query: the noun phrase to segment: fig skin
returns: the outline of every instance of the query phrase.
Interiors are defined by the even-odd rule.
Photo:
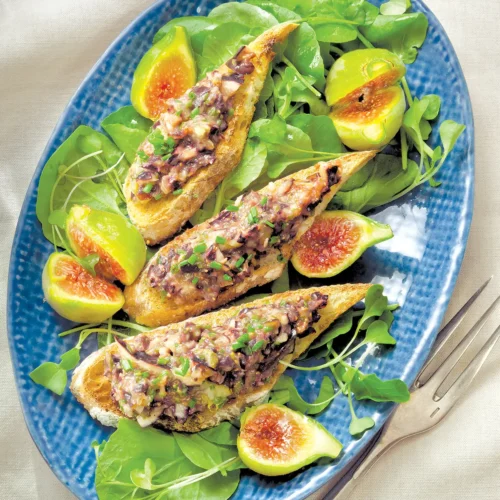
[[[78,257],[83,257],[96,252],[99,256],[99,261],[95,267],[97,273],[107,279],[112,281],[118,279],[125,285],[132,285],[146,263],[146,245],[139,231],[124,217],[120,215],[93,209],[87,206],[74,205],[70,211],[66,223],[66,227],[69,241],[73,250]]]
[[[52,253],[49,258],[44,268],[42,276],[42,286],[45,298],[49,304],[60,316],[77,323],[100,323],[112,316],[124,306],[124,296],[120,289],[101,278],[93,276],[72,257],[61,253]]]
[[[147,51],[141,60],[135,71],[131,91],[131,101],[133,106],[141,115],[153,120],[157,119],[163,110],[163,106],[167,99],[179,97],[196,83],[196,65],[187,34],[185,28],[181,26],[176,26],[171,34],[167,34]]]
[[[314,278],[326,278],[335,276],[352,265],[369,247],[393,237],[393,233],[389,225],[379,223],[359,214],[348,211],[326,211],[319,215],[312,225],[295,245],[291,261],[295,269],[304,276]]]
[[[326,92],[327,102],[333,107],[330,116],[343,143],[352,150],[375,150],[387,145],[394,137],[401,127],[406,106],[404,92],[397,83],[405,75],[405,66],[396,55],[384,49],[362,49],[344,54],[334,64],[328,76]]]
[[[239,455],[244,464],[252,470],[265,476],[277,476],[290,473],[310,464],[321,457],[337,458],[342,449],[342,444],[336,439],[320,424],[311,418],[284,406],[269,403],[260,406],[248,408],[242,416],[240,432],[237,441]],[[284,456],[283,452],[287,452],[288,456]]]
[[[383,77],[384,86],[389,87],[399,82],[406,72],[405,66],[399,57],[395,54],[385,49],[373,48],[375,49],[361,49],[348,52],[335,61],[328,75],[325,93],[328,105],[333,106],[339,101],[358,89],[375,79]]]

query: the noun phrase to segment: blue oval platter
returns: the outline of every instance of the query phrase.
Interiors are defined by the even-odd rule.
[[[429,20],[428,35],[415,63],[408,67],[407,79],[416,96],[433,93],[442,97],[442,116],[465,124],[467,128],[437,178],[443,184],[438,188],[423,186],[401,199],[369,215],[375,219],[391,224],[396,237],[367,251],[353,267],[339,276],[338,282],[375,282],[383,284],[390,300],[400,304],[391,333],[398,341],[396,349],[371,355],[365,360],[364,371],[373,372],[385,379],[401,378],[410,385],[428,355],[454,287],[465,249],[472,215],[474,179],[474,132],[471,106],[465,81],[455,53],[441,25],[422,1],[413,0],[413,10],[424,12]],[[73,346],[74,338],[59,339],[57,334],[71,325],[59,317],[43,299],[41,281],[42,269],[53,247],[45,238],[35,213],[37,187],[42,167],[50,156],[78,125],[85,124],[100,131],[100,123],[108,114],[129,102],[129,93],[134,70],[158,29],[173,17],[208,13],[219,1],[163,0],[153,5],[126,28],[95,65],[68,105],[45,149],[27,193],[17,228],[11,256],[8,297],[8,333],[14,372],[27,426],[38,448],[58,478],[80,499],[95,499],[94,480],[95,458],[90,442],[106,439],[112,431],[95,422],[67,390],[61,398],[32,382],[28,374],[43,361],[59,359],[59,355]],[[348,434],[349,411],[344,398],[335,401],[319,418],[320,422],[344,444],[343,454],[332,463],[312,466],[284,480],[273,480],[245,472],[233,499],[304,499],[335,476],[342,476],[389,416],[392,404],[358,403],[357,416],[373,416],[377,425],[357,441]],[[291,373],[301,394],[316,394],[323,376],[321,372]],[[88,353],[95,345],[86,347]]]

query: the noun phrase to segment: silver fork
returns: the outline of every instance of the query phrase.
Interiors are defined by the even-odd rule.
[[[352,477],[335,496],[333,490],[326,494],[325,499],[346,500],[358,484],[360,478],[366,474],[380,457],[397,443],[411,436],[425,432],[433,427],[443,419],[466,391],[500,337],[500,326],[498,326],[480,350],[451,385],[447,379],[482,328],[500,300],[500,296],[496,298],[471,329],[447,357],[443,361],[445,347],[449,346],[450,340],[472,305],[486,287],[491,279],[490,277],[470,298],[458,312],[440,332],[436,345],[426,363],[418,375],[411,389],[411,397],[410,401],[397,407],[381,432],[379,441],[367,455]]]

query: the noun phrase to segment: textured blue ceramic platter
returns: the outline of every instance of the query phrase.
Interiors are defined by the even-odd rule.
[[[133,71],[157,30],[171,18],[186,15],[205,14],[219,2],[182,0],[167,0],[155,4],[128,27],[101,58],[76,93],[59,122],[45,150],[28,191],[18,225],[12,252],[9,283],[8,324],[10,347],[19,392],[27,424],[32,436],[43,455],[60,480],[80,499],[96,499],[93,483],[95,462],[91,441],[106,439],[111,431],[94,422],[68,391],[60,398],[30,381],[28,374],[43,361],[57,361],[60,354],[73,346],[74,339],[59,339],[56,334],[69,327],[43,300],[41,281],[42,268],[52,250],[50,243],[45,240],[35,214],[35,203],[40,172],[47,159],[78,125],[85,124],[99,130],[102,119],[117,108],[128,103]],[[395,238],[367,252],[355,266],[339,276],[338,282],[358,281],[383,283],[391,301],[398,301],[402,308],[398,311],[392,332],[399,342],[393,351],[377,353],[365,360],[365,372],[375,371],[382,378],[401,378],[411,384],[428,354],[452,292],[463,256],[472,214],[474,176],[472,111],[465,82],[455,53],[441,25],[422,2],[414,0],[414,10],[424,12],[429,20],[429,34],[416,62],[408,68],[408,80],[416,96],[433,93],[442,97],[442,116],[466,124],[467,128],[438,177],[442,184],[437,190],[426,186],[373,215],[377,219],[392,224]],[[348,433],[349,413],[346,401],[339,399],[318,418],[344,445],[344,453],[333,464],[313,466],[283,481],[274,481],[252,474],[244,474],[234,498],[280,498],[295,499],[304,498],[337,474],[342,474],[388,417],[392,405],[359,404],[358,416],[372,415],[378,424],[359,441],[353,440]],[[296,376],[300,393],[311,396],[317,393],[323,373],[301,374]]]

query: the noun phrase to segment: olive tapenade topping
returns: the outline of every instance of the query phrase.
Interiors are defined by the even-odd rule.
[[[294,351],[296,339],[311,332],[312,326],[319,318],[319,310],[326,306],[328,297],[314,291],[307,300],[303,299],[240,309],[237,314],[217,326],[202,325],[186,322],[181,329],[171,328],[153,336],[144,334],[119,342],[120,350],[106,359],[106,373],[111,381],[111,395],[126,416],[137,419],[142,426],[150,425],[160,418],[171,418],[182,424],[189,416],[213,406],[219,406],[245,392],[265,384],[273,374],[280,360]]]

